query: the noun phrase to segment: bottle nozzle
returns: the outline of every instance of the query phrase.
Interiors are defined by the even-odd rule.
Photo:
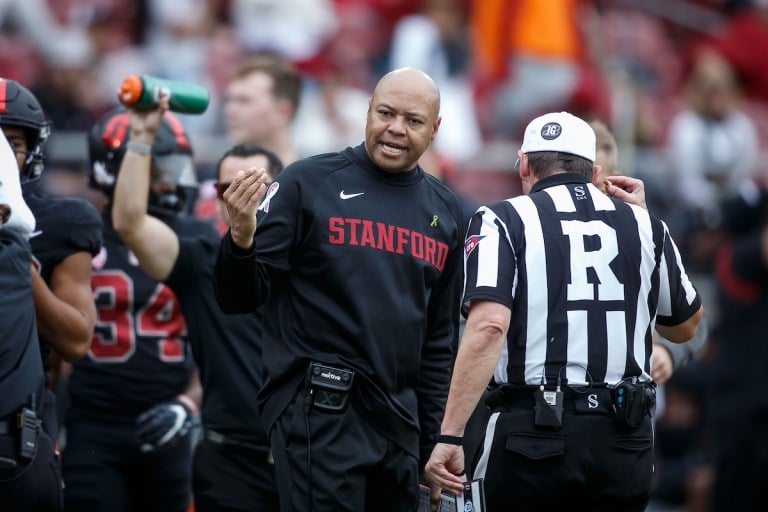
[[[118,92],[118,98],[124,105],[131,105],[137,103],[142,96],[143,88],[143,84],[140,75],[128,75],[123,81]]]

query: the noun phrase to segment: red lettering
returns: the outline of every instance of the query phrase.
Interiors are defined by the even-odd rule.
[[[425,237],[425,249],[424,260],[436,266],[435,257],[435,251],[436,241],[430,237]]]
[[[377,249],[382,250],[382,249],[388,252],[394,252],[393,237],[394,239],[394,226],[390,225],[386,225],[382,223],[376,223],[377,228],[378,238]]]
[[[349,232],[350,236],[349,245],[359,245],[357,237],[357,228],[361,223],[361,219],[347,218],[345,220],[349,226]]]
[[[448,253],[448,247],[446,244],[438,242],[437,245],[438,252],[437,253],[437,261],[435,262],[435,266],[438,271],[442,271],[445,265]]]
[[[413,231],[411,233],[411,255],[415,258],[419,259],[423,259],[424,253],[424,236],[423,234]]]
[[[397,235],[397,247],[395,252],[398,254],[404,254],[404,247],[408,240],[408,235],[411,231],[401,227],[396,227]]]
[[[369,246],[375,249],[375,238],[373,232],[373,223],[368,220],[363,220],[362,225],[360,245],[363,246]]]
[[[328,226],[329,233],[328,240],[330,244],[337,245],[347,244],[353,246],[365,246],[392,253],[404,255],[407,250],[411,257],[427,262],[439,271],[443,270],[447,261],[448,253],[448,245],[423,234],[403,227],[395,226],[369,220],[351,218],[329,217]]]
[[[344,243],[344,228],[343,230],[344,220],[337,217],[330,217],[329,220],[329,243],[337,245]]]

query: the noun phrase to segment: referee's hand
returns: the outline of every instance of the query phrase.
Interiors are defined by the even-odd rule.
[[[432,497],[433,511],[439,502],[439,496],[442,489],[448,490],[457,495],[462,494],[466,480],[465,459],[462,446],[442,443],[437,443],[425,467],[424,476],[432,491]]]

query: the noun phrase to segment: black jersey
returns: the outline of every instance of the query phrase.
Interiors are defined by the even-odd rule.
[[[221,238],[210,224],[200,221],[201,235],[180,237],[180,248],[176,263],[165,283],[176,293],[187,324],[191,348],[200,373],[201,383],[204,391],[201,412],[203,425],[230,438],[264,446],[268,445],[266,430],[258,411],[255,395],[264,382],[261,376],[261,313],[257,313],[232,316],[225,315],[216,303],[213,277],[214,265],[219,244]]]
[[[0,418],[7,416],[26,403],[30,395],[40,390],[43,382],[43,370],[40,359],[35,313],[32,296],[30,267],[31,261],[30,247],[23,237],[10,229],[0,229],[0,312],[0,392]]]
[[[95,207],[83,199],[56,197],[37,192],[24,194],[24,199],[35,216],[36,224],[35,231],[30,239],[33,254],[40,266],[41,277],[50,285],[51,273],[58,264],[72,254],[83,251],[88,252],[93,256],[97,255],[101,247],[103,225],[101,217]]]
[[[234,253],[230,236],[225,237],[217,264],[218,299],[226,312],[250,311],[264,302],[263,356],[266,380],[259,397],[268,426],[272,424],[294,396],[311,359],[355,369],[357,389],[364,397],[361,404],[378,428],[404,448],[414,454],[421,425],[424,440],[438,430],[448,386],[453,348],[457,342],[461,272],[461,247],[465,228],[458,199],[446,186],[418,168],[404,173],[385,173],[372,164],[362,145],[341,152],[309,158],[288,166],[268,190],[260,207],[254,257],[238,258]]]
[[[103,227],[100,214],[92,204],[82,199],[51,196],[25,187],[24,199],[35,217],[36,223],[35,231],[29,241],[31,246],[33,255],[39,267],[42,279],[50,286],[53,269],[65,259],[73,254],[83,251],[95,256],[101,248]],[[48,356],[50,348],[45,339],[41,337],[41,351],[44,368],[48,370]]]
[[[580,385],[591,383],[614,384],[630,376],[649,381],[652,332],[655,323],[672,326],[683,323],[701,307],[700,296],[687,277],[677,249],[664,223],[641,208],[607,197],[582,176],[564,172],[539,180],[528,194],[480,208],[471,222],[465,247],[466,263],[465,306],[474,300],[490,300],[507,306],[513,311],[507,341],[494,374],[495,382],[522,385],[569,383]]]
[[[167,286],[152,279],[140,268],[136,258],[123,243],[114,229],[108,212],[104,217],[103,248],[93,260],[92,285],[98,316],[93,339],[87,355],[75,363],[70,380],[70,392],[73,406],[109,414],[132,416],[155,404],[172,399],[186,388],[193,365],[186,343],[187,329],[176,295]],[[198,225],[190,226],[189,220],[181,217],[171,221],[171,227],[179,233],[194,233]]]

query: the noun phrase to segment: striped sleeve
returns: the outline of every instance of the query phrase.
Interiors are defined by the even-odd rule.
[[[683,266],[679,250],[671,237],[667,226],[662,222],[664,229],[664,248],[660,268],[660,275],[659,298],[656,321],[659,325],[670,326],[678,325],[689,319],[701,306],[701,299],[698,292],[690,280]]]
[[[517,279],[517,267],[515,251],[509,236],[509,230],[507,224],[500,213],[503,209],[503,204],[498,203],[489,207],[480,207],[471,220],[464,247],[465,280],[462,310],[465,315],[472,300],[490,300],[507,306],[511,308]]]

